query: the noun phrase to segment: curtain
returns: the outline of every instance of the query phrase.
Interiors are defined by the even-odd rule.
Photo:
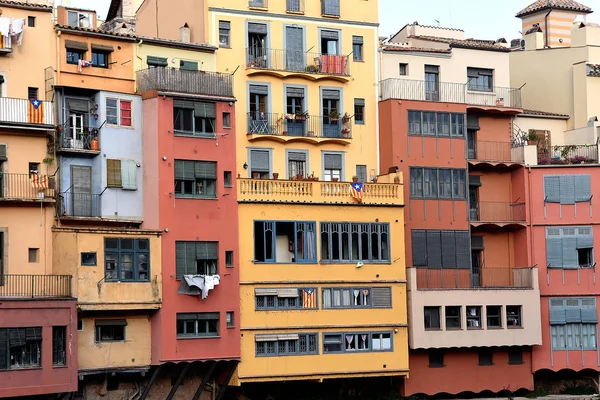
[[[343,306],[347,306],[351,305],[350,294],[350,290],[346,289],[343,290],[342,299],[342,304]]]
[[[314,231],[306,231],[305,233],[306,237],[305,248],[305,259],[310,260],[316,260],[316,253],[315,244],[316,240],[315,233]]]
[[[341,306],[341,291],[339,290],[334,289],[333,292],[333,306]]]
[[[326,288],[323,292],[323,308],[331,308],[332,306],[331,290],[327,289]]]

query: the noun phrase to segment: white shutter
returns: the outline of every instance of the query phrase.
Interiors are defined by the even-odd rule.
[[[136,177],[136,168],[137,168],[135,160],[121,160],[122,185],[122,188],[126,190],[137,190]]]

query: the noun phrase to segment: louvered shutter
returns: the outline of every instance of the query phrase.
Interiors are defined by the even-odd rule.
[[[368,182],[367,171],[367,167],[364,165],[357,165],[356,168],[356,175],[358,178],[359,182]]]
[[[6,145],[0,145],[0,161],[7,161],[7,149]]]
[[[340,92],[339,90],[327,89],[323,89],[322,92],[322,98],[324,99],[339,100],[340,98]]]
[[[471,269],[471,254],[470,239],[470,235],[469,231],[455,231],[456,255],[456,264],[458,269]]]
[[[24,328],[16,328],[12,329],[8,329],[8,333],[9,347],[13,348],[14,347],[24,346],[26,343],[26,329]]]
[[[268,151],[264,150],[251,150],[250,156],[250,160],[251,170],[255,172],[270,172],[270,156]]]
[[[575,202],[585,202],[590,200],[591,196],[590,175],[586,174],[581,174],[579,175],[575,175],[574,180],[575,178]]]
[[[385,308],[392,307],[392,291],[391,287],[377,287],[371,289],[372,303],[373,308]]]
[[[546,238],[546,251],[547,257],[546,264],[550,266],[550,268],[559,268],[563,266],[562,243],[562,238],[559,236],[550,236]]]
[[[176,180],[180,180],[184,178],[184,174],[183,170],[184,166],[184,161],[180,160],[175,160],[174,173],[175,178]]]
[[[195,177],[203,179],[217,179],[217,163],[215,162],[200,161],[196,161],[194,165],[195,171]]]
[[[581,310],[581,322],[584,323],[597,323],[598,321],[597,311],[596,307],[582,307]]]
[[[291,161],[300,161],[305,162],[306,160],[306,153],[302,152],[298,152],[290,151],[288,153],[288,160]]]
[[[185,160],[187,161],[183,161],[183,175],[184,179],[189,180],[194,179],[195,177],[195,162],[190,160]]]
[[[69,110],[70,111],[74,111],[83,113],[87,114],[90,110],[89,104],[87,100],[75,99],[67,99],[67,106]]]
[[[456,268],[456,254],[455,233],[452,231],[441,231],[441,241],[442,263],[442,268]]]
[[[196,242],[196,254],[195,256],[197,260],[218,260],[218,242]]]
[[[252,84],[250,85],[249,86],[249,90],[250,94],[267,95],[268,95],[268,86],[266,85],[258,85]]]
[[[0,328],[0,370],[7,370],[9,365],[8,360],[8,330]]]
[[[189,71],[198,71],[198,62],[192,61],[180,60],[180,70]]]
[[[577,236],[565,236],[563,233],[562,242],[562,264],[563,268],[576,268],[578,265],[577,240]]]
[[[363,44],[363,37],[361,36],[353,36],[352,38],[353,44]]]
[[[216,118],[216,108],[215,103],[205,102],[196,102],[194,103],[195,113],[195,117],[206,118]]]
[[[470,130],[480,130],[479,117],[475,115],[467,115],[467,129]]]
[[[121,160],[117,159],[106,159],[107,167],[107,187],[122,187],[122,169]]]
[[[575,204],[575,180],[573,175],[560,175],[560,204]]]
[[[221,29],[225,29],[229,30],[230,28],[230,22],[228,21],[219,21],[219,28]]]
[[[577,249],[584,249],[593,248],[593,236],[590,234],[580,234],[578,235],[577,236]]]
[[[426,230],[427,242],[427,264],[428,268],[442,268],[442,262],[441,239],[441,231]]]
[[[194,102],[190,101],[180,100],[174,100],[174,108],[194,109],[195,107]]]
[[[342,155],[340,154],[325,154],[324,157],[324,169],[342,170]]]
[[[544,193],[545,201],[548,202],[556,203],[560,202],[560,176],[553,175],[555,176],[544,176]]]
[[[185,242],[185,256],[186,274],[190,274],[194,275],[197,274],[197,262],[196,264],[197,257],[196,246],[196,242]]]
[[[267,25],[265,24],[257,23],[253,23],[249,22],[248,25],[248,33],[265,34],[269,33],[268,32]]]
[[[335,40],[339,40],[339,35],[338,31],[328,30],[322,30],[321,33],[321,37],[322,39]]]
[[[566,312],[564,307],[551,307],[550,310],[550,324],[553,325],[562,325],[566,324]]]
[[[187,274],[186,255],[186,242],[176,242],[176,272],[177,278]]]
[[[167,67],[168,65],[168,59],[163,57],[151,56],[147,56],[147,62],[148,66],[163,67]]]
[[[121,160],[121,166],[122,188],[124,189],[133,190],[137,190],[136,177],[136,172],[137,166],[135,160]]]
[[[471,249],[482,250],[484,249],[484,245],[483,236],[472,236],[471,239]]]
[[[290,97],[299,97],[304,98],[304,89],[299,87],[287,87],[286,90],[286,95]]]
[[[412,265],[415,267],[420,267],[427,266],[427,246],[426,231],[422,230],[412,230],[411,234],[412,244]]]
[[[581,321],[581,309],[578,307],[567,307],[566,310],[566,323],[580,323]]]
[[[321,0],[322,2],[322,14],[325,15],[339,16],[340,14],[340,0]]]

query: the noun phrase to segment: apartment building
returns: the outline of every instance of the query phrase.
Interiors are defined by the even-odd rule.
[[[77,390],[77,361],[76,302],[71,287],[71,276],[63,274],[53,267],[51,227],[54,219],[54,206],[57,200],[56,179],[57,168],[52,152],[47,148],[55,127],[52,97],[45,92],[45,71],[52,65],[54,44],[52,36],[52,8],[11,1],[0,1],[0,85],[0,397],[50,394]]]
[[[509,87],[509,48],[505,40],[492,41],[465,39],[462,30],[419,25],[415,23],[406,25],[382,45],[380,56],[380,169],[397,168],[407,177],[405,230],[409,304],[410,374],[403,387],[404,395],[471,392],[529,389],[533,388],[532,347],[541,344],[539,270],[531,260],[528,224],[531,218],[527,203],[529,189],[525,165],[529,158],[535,158],[535,147],[527,145],[523,138],[515,141],[513,118],[523,113],[520,89]],[[455,379],[459,374],[473,379]]]
[[[302,1],[209,1],[208,6],[207,41],[217,47],[217,70],[235,74],[234,93],[236,100],[236,165],[239,226],[241,362],[233,382],[249,388],[261,382],[318,381],[346,378],[404,377],[408,373],[406,300],[404,260],[402,174],[377,176],[377,113],[376,106],[377,2],[347,1],[306,2]],[[354,179],[359,192],[352,195],[351,184]]]

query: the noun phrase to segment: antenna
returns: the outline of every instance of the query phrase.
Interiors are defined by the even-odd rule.
[[[440,20],[436,19],[435,18],[435,22],[436,22],[438,27],[440,27]]]

